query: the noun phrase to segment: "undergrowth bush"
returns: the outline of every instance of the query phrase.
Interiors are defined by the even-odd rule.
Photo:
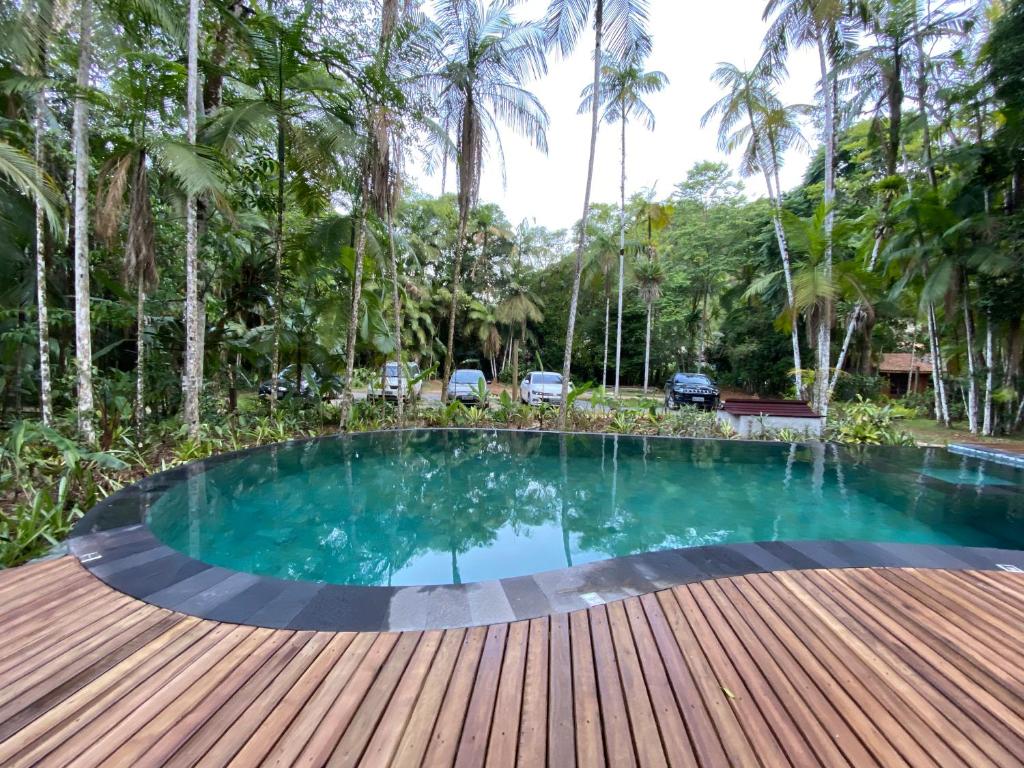
[[[892,445],[915,445],[914,438],[898,427],[898,421],[905,415],[906,411],[902,414],[889,405],[880,405],[858,397],[857,401],[835,407],[833,419],[829,425],[828,437],[837,442],[847,444]]]

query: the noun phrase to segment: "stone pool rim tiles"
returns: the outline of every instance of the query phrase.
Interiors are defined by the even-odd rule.
[[[522,576],[469,583],[399,587],[346,585],[282,579],[237,571],[201,562],[163,544],[146,525],[146,511],[170,487],[210,468],[271,447],[266,445],[213,456],[151,475],[103,500],[87,513],[72,532],[69,547],[86,569],[109,586],[153,605],[212,620],[273,628],[327,631],[384,631],[446,629],[509,622],[568,612],[697,581],[775,571],[829,568],[905,567],[959,570],[1005,570],[1007,566],[1024,569],[1024,550],[856,541],[783,541],[729,544],[647,552]],[[283,445],[339,438],[334,435],[277,443]],[[484,430],[559,434],[547,430]],[[660,440],[692,439],[667,436],[648,436]]]

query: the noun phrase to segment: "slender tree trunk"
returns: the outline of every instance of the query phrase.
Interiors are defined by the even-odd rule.
[[[991,436],[994,430],[993,419],[993,395],[995,360],[993,334],[991,317],[989,315],[986,319],[985,357],[986,375],[984,399],[983,424],[982,431],[984,435]]]
[[[835,181],[835,109],[834,90],[826,52],[824,34],[818,36],[818,48],[822,95],[824,106],[824,126],[825,172],[823,201],[828,210],[825,219],[825,229],[826,247],[824,261],[824,278],[826,283],[832,283],[832,234],[834,219]],[[826,297],[819,320],[817,373],[815,379],[815,393],[816,407],[823,418],[828,413],[832,303]]]
[[[651,330],[652,318],[652,314],[653,302],[648,302],[647,310],[646,329],[645,348],[644,371],[644,396],[648,391],[649,375],[650,353]]]
[[[85,94],[90,85],[92,18],[92,0],[82,0],[80,8],[80,31],[76,97],[74,102],[73,131],[72,141],[75,161],[74,208],[75,237],[74,242],[76,356],[78,397],[77,410],[79,431],[87,444],[92,445],[97,441],[93,421],[93,409],[91,327],[90,301],[88,188],[89,184],[88,103]]]
[[[765,168],[764,173],[772,209],[773,225],[781,257],[790,315],[790,330],[794,370],[794,384],[796,397],[801,399],[803,390],[802,377],[802,365],[799,338],[799,319],[797,314],[793,284],[791,261],[788,249],[788,243],[782,221],[782,193],[778,177],[778,164],[772,152],[772,174]],[[751,116],[751,128],[755,127]],[[775,189],[773,189],[773,175],[775,182]]]
[[[603,362],[602,367],[602,388],[606,390],[607,386],[608,353],[609,349],[610,315],[610,296],[606,294],[606,299],[604,333]]]
[[[932,356],[933,372],[933,386],[935,390],[936,408],[936,421],[941,420],[948,428],[950,424],[948,405],[943,374],[944,368],[937,321],[933,304],[929,302],[927,306],[929,338]]]
[[[52,423],[52,417],[49,336],[46,291],[47,284],[45,212],[42,202],[37,198],[35,204],[35,243],[36,289],[39,365],[40,399],[40,417],[43,424],[49,427]],[[43,187],[44,144],[46,93],[42,87],[36,96],[34,123],[34,155],[37,187]],[[40,55],[41,67],[45,72],[45,47]]]
[[[620,389],[620,377],[622,334],[624,284],[625,228],[625,196],[626,174],[626,126],[625,109],[623,113],[621,124],[621,156],[620,179],[620,209],[619,216],[620,220],[618,273],[617,316],[614,394],[618,398]]]
[[[144,384],[145,342],[144,338],[145,328],[145,304],[146,296],[144,270],[139,270],[136,285],[137,292],[136,321],[136,386],[134,410],[134,423],[137,439],[141,441],[145,415]]]
[[[454,367],[454,339],[458,308],[458,296],[461,285],[461,263],[464,251],[464,244],[468,222],[469,211],[468,206],[464,212],[460,204],[460,211],[458,227],[458,237],[452,275],[452,290],[449,311],[449,318],[445,361],[441,385],[442,402],[447,403],[448,399],[447,393],[448,383]]]
[[[513,335],[511,346],[512,383],[512,395],[514,400],[518,400],[520,396],[519,381],[519,340]]]
[[[352,383],[354,371],[355,355],[359,319],[366,238],[366,218],[368,211],[367,191],[364,186],[361,192],[355,219],[356,234],[355,239],[353,279],[351,294],[351,304],[349,321],[346,338],[346,371],[343,388],[340,418],[340,427],[345,428],[351,411],[353,396]],[[383,387],[380,394],[383,399]],[[399,387],[401,381],[399,376]]]
[[[400,291],[397,254],[395,240],[392,204],[392,199],[389,194],[386,210],[389,246],[389,257],[391,274],[395,353],[399,365],[400,383],[403,372],[402,324]],[[397,416],[399,428],[404,424],[404,399],[400,391],[397,403]],[[410,381],[409,388],[411,397],[412,386]]]
[[[922,153],[930,184],[933,190],[937,189],[937,177],[931,147],[931,134],[927,111],[928,86],[926,71],[926,57],[924,46],[923,36],[920,31],[919,23],[915,12],[913,21],[914,39],[917,55],[917,67],[916,78],[917,98],[922,124]]]
[[[604,0],[596,0],[595,13],[595,43],[593,63],[594,68],[593,81],[594,98],[591,113],[591,131],[587,177],[585,188],[583,208],[576,250],[573,278],[573,285],[571,293],[562,372],[562,388],[560,402],[558,423],[559,429],[564,429],[566,422],[568,394],[575,326],[577,313],[584,252],[587,240],[587,233],[599,122],[599,104],[596,96],[599,91],[602,53]]]
[[[205,322],[201,321],[199,314],[199,285],[197,201],[194,195],[189,195],[186,204],[186,288],[185,315],[186,345],[183,378],[184,418],[189,436],[195,439],[199,434],[199,396],[201,388],[201,343],[200,336],[205,330]],[[190,145],[196,145],[198,102],[198,60],[199,0],[190,0],[188,22],[188,71],[186,100],[187,104],[187,139]]]
[[[968,375],[967,398],[967,411],[969,431],[973,434],[978,434],[978,398],[974,346],[974,325],[969,306],[969,288],[965,280],[963,300],[963,307],[966,338]]]
[[[277,398],[277,382],[280,371],[281,324],[282,320],[283,286],[282,282],[284,223],[286,202],[285,197],[285,172],[286,150],[285,118],[283,112],[284,88],[283,59],[283,45],[279,33],[277,41],[278,72],[277,91],[277,116],[276,121],[277,197],[275,233],[274,284],[274,300],[272,312],[273,331],[272,356],[270,411],[274,410]]]

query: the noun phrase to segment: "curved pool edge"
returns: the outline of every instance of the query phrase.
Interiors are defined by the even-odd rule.
[[[205,619],[279,629],[330,631],[392,631],[447,629],[526,620],[574,611],[697,581],[779,571],[848,568],[933,568],[951,570],[1024,570],[1024,551],[968,547],[856,541],[784,541],[728,544],[647,552],[519,577],[463,584],[402,587],[356,586],[280,579],[213,566],[187,556],[161,543],[143,523],[74,537],[69,543],[70,552],[97,578],[118,591],[157,606]]]
[[[162,608],[217,621],[282,629],[336,631],[384,631],[446,629],[525,620],[582,609],[697,581],[775,571],[863,567],[938,568],[952,570],[1024,569],[1024,551],[991,548],[856,541],[776,541],[715,545],[648,552],[522,576],[455,585],[431,585],[402,587],[358,586],[283,579],[229,569],[196,560],[162,543],[146,525],[146,511],[166,490],[181,481],[256,450],[336,438],[329,434],[214,455],[148,476],[99,502],[76,524],[67,547],[93,575],[116,590]],[[545,430],[499,430],[504,431],[559,433]],[[647,436],[658,439],[692,439],[667,436]]]

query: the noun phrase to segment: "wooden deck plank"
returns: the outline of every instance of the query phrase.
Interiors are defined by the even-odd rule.
[[[362,758],[362,765],[368,768],[380,768],[391,763],[411,718],[425,681],[433,666],[434,660],[442,643],[445,633],[438,630],[424,632],[388,705],[381,717],[379,726],[371,732],[371,739]]]
[[[337,633],[260,629],[201,620],[144,604],[102,585],[70,557],[0,573],[0,644],[0,766],[77,766],[372,765],[549,766],[652,765],[692,766],[861,765],[1024,765],[1024,577],[1019,574],[883,568],[766,573],[701,582],[566,614],[462,630],[390,633]]]
[[[548,680],[547,702],[548,706],[547,743],[548,764],[552,766],[568,766],[576,764],[575,745],[575,733],[573,715],[573,692],[569,619],[565,614],[550,616],[549,625]]]
[[[463,646],[468,640],[466,630],[456,629],[445,632],[440,646],[424,682],[396,751],[393,764],[397,766],[420,766],[430,745],[430,740],[459,656]]]
[[[488,632],[486,627],[473,627],[467,631],[435,723],[424,763],[430,765],[445,766],[453,764],[461,735],[466,712],[477,670]]]
[[[517,765],[527,767],[544,765],[547,754],[548,688],[549,630],[549,618],[543,617],[530,621],[523,695],[522,711],[519,723],[519,734],[517,750]]]
[[[509,625],[505,654],[499,679],[489,743],[487,749],[487,765],[497,768],[511,768],[515,764],[521,714],[528,643],[529,623],[524,620]]]

